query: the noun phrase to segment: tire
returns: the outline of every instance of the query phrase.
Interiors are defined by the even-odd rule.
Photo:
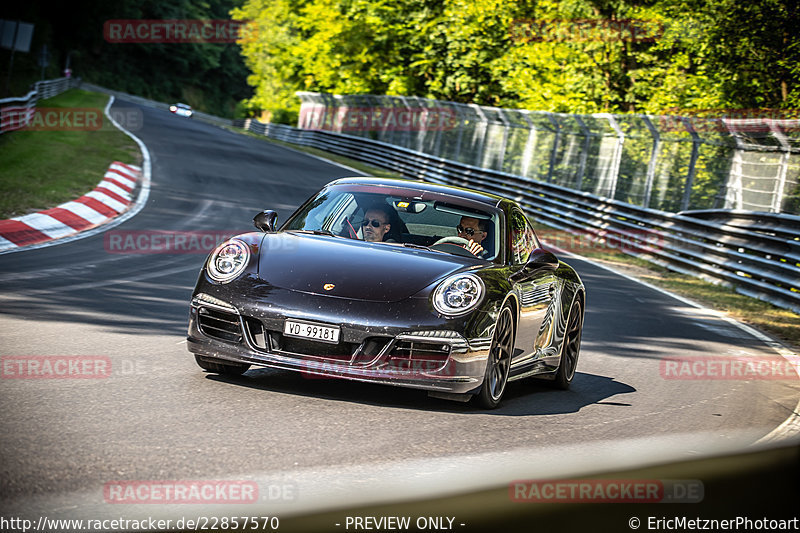
[[[507,384],[509,373],[511,356],[514,344],[514,325],[513,314],[510,306],[505,304],[498,315],[492,340],[483,383],[480,392],[476,395],[475,400],[480,406],[489,409],[495,409],[500,403]]]
[[[242,363],[222,363],[210,361],[198,355],[195,355],[196,363],[203,369],[207,371],[223,375],[234,376],[239,376],[249,369],[250,365]]]
[[[563,390],[568,390],[574,377],[576,371],[580,350],[583,319],[582,305],[580,299],[576,298],[570,310],[563,340],[559,365],[553,384],[557,388]]]

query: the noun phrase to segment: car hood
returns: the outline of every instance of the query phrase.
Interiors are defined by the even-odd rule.
[[[334,237],[281,232],[264,236],[259,255],[258,277],[273,286],[284,289],[328,296],[369,301],[399,301],[412,296],[444,276],[476,264],[476,260],[447,254],[380,243],[371,243]]]

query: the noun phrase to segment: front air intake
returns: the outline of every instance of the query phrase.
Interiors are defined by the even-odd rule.
[[[229,342],[239,343],[242,339],[242,331],[239,317],[237,314],[201,306],[198,310],[198,323],[200,331],[207,336]]]

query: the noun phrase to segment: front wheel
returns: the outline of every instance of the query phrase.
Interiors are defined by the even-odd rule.
[[[568,389],[572,381],[576,371],[580,350],[581,339],[583,320],[582,306],[580,300],[576,299],[571,308],[567,321],[567,325],[562,343],[561,357],[554,381],[555,387],[564,390]]]
[[[195,355],[196,363],[203,369],[210,372],[217,373],[222,375],[237,376],[242,374],[249,369],[250,365],[242,363],[222,363],[209,360],[198,355]]]
[[[478,404],[488,409],[494,409],[499,405],[507,384],[514,341],[514,325],[513,314],[510,306],[506,304],[501,310],[498,316],[491,345],[483,384],[481,390],[475,397]]]

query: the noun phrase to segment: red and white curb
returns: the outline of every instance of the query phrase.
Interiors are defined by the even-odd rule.
[[[81,198],[49,210],[8,220],[0,221],[0,255],[62,244],[102,233],[125,222],[140,212],[148,201],[151,184],[151,157],[149,151],[142,141],[117,122],[109,112],[115,98],[110,96],[104,112],[109,121],[138,145],[141,151],[143,160],[141,168],[114,162],[97,188]],[[4,225],[14,225],[17,229],[22,228],[17,222],[27,225],[32,235],[45,234],[45,241],[32,240],[27,244],[20,244],[12,240],[17,236],[4,233]],[[130,185],[132,172],[134,176],[133,183],[139,182],[137,197],[131,200],[133,188],[126,190]],[[85,228],[77,231],[76,225]],[[90,221],[85,227],[83,221]],[[118,210],[123,204],[125,209]]]
[[[134,189],[141,176],[141,168],[119,162],[113,162],[95,189],[79,198],[50,209],[27,215],[6,220],[0,220],[0,251],[41,243],[51,240],[64,238],[85,230],[104,224],[127,210],[132,202]]]

